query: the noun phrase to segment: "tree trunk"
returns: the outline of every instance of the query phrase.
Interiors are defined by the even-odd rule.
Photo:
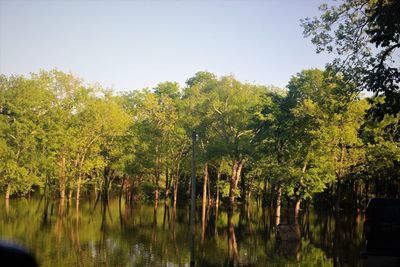
[[[245,161],[244,160],[240,160],[238,161],[234,160],[232,166],[232,174],[230,178],[229,200],[229,208],[232,210],[234,206],[235,202],[235,195],[237,186],[241,176],[241,170],[243,166]]]
[[[367,180],[365,184],[365,207],[364,205],[365,209],[367,205],[369,200],[369,180]]]
[[[5,201],[5,207],[6,215],[10,214],[9,213],[10,206],[9,205],[9,200],[10,202],[9,198],[6,198]]]
[[[335,208],[335,212],[338,213],[339,213],[340,209],[341,193],[341,179],[339,178],[337,182],[336,199]]]
[[[159,207],[158,206],[159,195],[159,191],[158,188],[156,188],[155,193],[155,208]]]
[[[267,179],[268,178],[264,177],[263,185],[262,198],[262,206],[265,207],[267,206]]]
[[[155,179],[155,190],[154,194],[155,200],[155,208],[159,207],[158,206],[159,194],[159,189],[160,171],[160,167],[159,165],[160,161],[158,157],[156,159]]]
[[[168,171],[168,166],[166,166],[166,176],[165,193],[165,206],[168,206],[169,202],[168,204],[169,199],[170,187],[169,183],[170,183],[169,179],[170,179]]]
[[[278,225],[280,224],[281,208],[281,202],[282,192],[282,188],[280,184],[277,187],[276,205],[276,225]]]
[[[339,163],[339,167],[337,171],[336,170],[337,184],[336,199],[335,210],[337,215],[339,214],[340,210],[341,192],[341,181],[344,176],[344,171],[343,167],[345,158],[345,146],[341,143],[340,142],[341,151]]]
[[[235,160],[232,166],[232,175],[230,179],[229,197],[229,208],[232,209],[233,209],[235,200],[236,183],[237,175],[237,163]]]
[[[62,156],[61,159],[61,161],[59,165],[60,167],[60,199],[64,200],[63,199],[65,198],[66,184],[66,175],[65,170],[66,160],[65,156]]]
[[[11,186],[9,182],[7,185],[5,197],[6,200],[7,198],[7,201],[10,197],[11,191]]]
[[[205,237],[205,227],[206,215],[207,197],[207,193],[208,175],[208,165],[207,161],[204,165],[204,172],[203,177],[204,175],[203,186],[203,190],[202,209],[202,228],[201,243],[203,244]]]
[[[176,210],[177,199],[179,183],[180,169],[180,161],[178,161],[176,169],[175,177],[174,182],[174,193],[173,198],[174,206],[174,210]]]
[[[298,220],[300,209],[301,204],[301,200],[299,197],[296,201],[294,211],[294,223],[297,224],[298,224]]]
[[[203,187],[203,197],[202,199],[203,209],[207,203],[207,192],[208,176],[208,163],[205,163],[204,168],[204,172],[203,176],[204,174]]]
[[[209,207],[211,205],[213,201],[211,193],[211,184],[209,176],[208,178],[207,184],[208,196],[208,203]]]
[[[232,267],[233,265],[238,253],[236,238],[235,234],[234,227],[232,220],[232,213],[230,212],[228,212],[228,250],[229,260]]]
[[[246,200],[247,200],[247,204],[250,204],[251,200],[251,190],[248,190]]]
[[[219,202],[220,189],[219,186],[220,177],[221,175],[220,170],[219,169],[217,173],[216,184],[216,194],[215,205],[217,208],[218,210]]]
[[[176,208],[177,203],[178,187],[178,177],[175,177],[174,185],[173,200],[173,206],[175,210]]]
[[[76,200],[77,204],[79,201],[80,197],[81,181],[81,174],[79,174],[77,183]]]
[[[359,196],[359,189],[360,187],[358,182],[355,182],[354,185],[354,195],[355,215],[358,215],[360,213]]]

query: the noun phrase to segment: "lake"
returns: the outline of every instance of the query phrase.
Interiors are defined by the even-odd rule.
[[[0,204],[0,235],[3,240],[11,240],[23,245],[35,253],[40,266],[190,266],[190,245],[189,206],[176,208],[166,207],[162,201],[156,210],[152,204],[125,205],[123,200],[120,204],[118,198],[111,199],[106,206],[91,200],[81,200],[78,210],[74,201],[62,203],[48,200],[32,198],[28,199],[10,200],[8,204],[3,200]],[[217,213],[214,207],[209,208],[203,223],[201,206],[197,207],[195,251],[197,266],[363,266],[360,254],[364,247],[364,241],[362,235],[362,217],[341,215],[338,223],[332,214],[313,211],[303,212],[299,221],[300,240],[283,241],[277,239],[277,228],[274,223],[275,219],[268,208],[259,207],[255,204],[235,211],[231,216],[221,207]]]

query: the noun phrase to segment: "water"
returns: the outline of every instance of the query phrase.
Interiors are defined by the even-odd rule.
[[[93,210],[95,203],[88,200],[82,200],[77,210],[74,202],[62,205],[56,201],[52,202],[38,199],[11,200],[7,206],[3,200],[0,204],[0,235],[2,239],[12,240],[22,244],[34,252],[41,266],[190,266],[190,244],[189,211],[188,207],[181,207],[174,212],[172,207],[166,208],[162,202],[157,209],[150,205],[127,206],[122,202],[120,206],[118,199],[111,200],[108,206],[99,204]],[[197,209],[196,228],[196,266],[362,266],[360,254],[364,244],[362,237],[362,218],[342,215],[338,224],[332,215],[313,212],[303,215],[299,220],[301,241],[277,241],[274,219],[269,210],[254,205],[249,208],[235,211],[232,216],[228,216],[227,212],[221,208],[218,214],[211,207],[202,225],[201,207]]]

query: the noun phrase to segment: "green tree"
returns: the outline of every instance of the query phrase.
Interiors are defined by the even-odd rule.
[[[2,167],[0,171],[1,179],[1,186],[6,188],[6,198],[13,194],[19,194],[23,195],[31,191],[33,185],[40,186],[41,182],[40,179],[38,155],[37,146],[38,139],[43,135],[42,121],[46,116],[47,111],[50,107],[50,103],[51,96],[40,81],[33,78],[29,80],[19,76],[12,76],[10,77],[0,76],[1,109],[0,119],[1,143],[1,149]]]
[[[361,90],[365,89],[373,92],[377,95],[383,94],[386,100],[375,107],[375,114],[379,118],[383,118],[384,114],[397,114],[400,110],[399,94],[400,70],[398,59],[398,53],[400,49],[400,19],[398,15],[400,8],[400,2],[396,0],[342,0],[341,3],[329,6],[325,4],[320,7],[321,15],[312,19],[308,18],[302,21],[305,37],[312,37],[312,41],[317,47],[317,52],[325,51],[338,55],[332,64],[337,72],[341,72]]]

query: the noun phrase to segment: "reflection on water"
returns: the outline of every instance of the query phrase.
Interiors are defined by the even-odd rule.
[[[39,200],[12,200],[0,203],[0,235],[3,239],[16,240],[28,247],[36,254],[41,266],[190,266],[190,248],[189,207],[175,209],[166,205],[160,205],[156,208],[150,205],[128,205],[115,199],[106,204],[83,201],[77,206],[75,202],[69,203],[53,202],[45,199]],[[197,224],[196,248],[197,266],[362,266],[360,252],[363,248],[362,231],[362,221],[360,217],[354,218],[341,215],[339,222],[331,215],[306,212],[299,218],[298,225],[285,225],[275,226],[275,218],[269,210],[254,205],[228,214],[222,207],[217,211],[213,208],[207,208],[205,214],[199,207],[196,220]]]

